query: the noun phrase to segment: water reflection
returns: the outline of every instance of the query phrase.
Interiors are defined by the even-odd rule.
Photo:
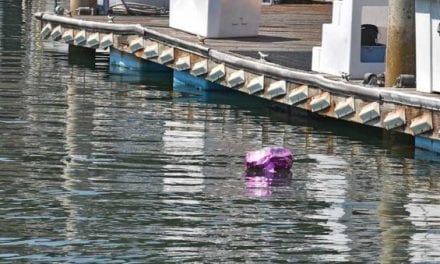
[[[163,152],[168,155],[169,159],[168,164],[165,165],[164,184],[164,192],[186,192],[193,193],[202,192],[204,187],[204,177],[201,166],[197,164],[204,153],[204,142],[205,138],[204,127],[203,123],[194,122],[193,114],[193,110],[189,109],[187,113],[181,112],[173,114],[172,121],[166,121],[164,125],[165,131],[162,139],[164,143],[163,148]],[[179,120],[187,120],[187,122],[177,121]]]
[[[0,156],[0,262],[68,262],[101,263],[124,262],[223,262],[228,263],[257,262],[264,263],[281,262],[416,263],[439,262],[440,240],[438,230],[440,222],[438,164],[434,159],[414,159],[407,151],[412,148],[398,137],[394,141],[387,135],[350,129],[340,124],[313,119],[304,114],[292,112],[289,117],[269,110],[266,103],[240,94],[223,91],[201,93],[184,86],[174,87],[171,74],[138,74],[133,78],[109,71],[108,58],[99,54],[92,67],[69,62],[67,54],[56,47],[43,51],[44,44],[38,39],[39,23],[31,18],[31,12],[53,9],[53,1],[0,1]],[[245,151],[272,145],[283,145],[295,151],[296,160],[291,174],[279,175],[246,174],[243,163]]]
[[[421,149],[417,148],[415,149],[414,158],[416,159],[424,161],[431,161],[433,162],[440,163],[440,154],[428,151]]]
[[[408,219],[414,227],[416,227],[419,231],[411,235],[408,247],[411,263],[435,263],[440,261],[440,233],[437,231],[440,226],[440,205],[437,204],[440,200],[440,195],[438,195],[440,189],[436,179],[432,182],[417,181],[413,183],[417,188],[417,193],[411,191],[408,195],[409,201],[404,207],[409,214]]]
[[[203,220],[199,213],[195,212],[195,208],[202,206],[202,202],[199,198],[206,188],[203,164],[203,157],[205,153],[205,142],[207,138],[205,123],[198,120],[202,120],[203,112],[190,102],[183,105],[172,103],[174,111],[172,111],[167,120],[163,123],[164,131],[162,138],[163,146],[162,152],[166,155],[167,161],[164,166],[163,185],[163,192],[170,196],[160,201],[167,205],[161,212],[167,220],[175,222],[176,223],[163,229],[161,238],[167,245],[164,249],[167,255],[176,259],[190,259],[198,256],[198,246],[190,246],[205,240],[204,239],[207,235],[207,231],[205,227],[190,224],[190,227],[183,223],[196,223]],[[172,210],[169,208],[176,208]]]
[[[0,24],[4,24],[3,21],[3,12],[4,8],[3,5],[3,1],[0,1],[0,20],[2,23]],[[3,51],[3,27],[1,31],[0,29],[0,48],[1,46]]]
[[[263,170],[247,170],[245,176],[245,183],[247,191],[247,195],[251,197],[268,197],[272,195],[272,188],[281,187],[286,187],[290,186],[292,179],[292,172],[289,170],[278,171],[274,172],[270,172]]]
[[[324,208],[318,209],[312,214],[305,217],[320,221],[320,225],[330,231],[325,234],[316,235],[309,238],[320,242],[316,249],[330,252],[338,252],[338,254],[331,253],[327,255],[323,254],[319,257],[320,261],[330,260],[335,261],[348,261],[350,256],[351,246],[350,248],[351,240],[346,233],[347,227],[343,221],[346,216],[346,206],[348,183],[346,177],[346,172],[350,165],[343,159],[339,157],[321,154],[308,154],[309,158],[316,161],[316,166],[312,173],[308,173],[308,181],[306,184],[307,192],[307,196],[317,201],[325,202],[328,206]]]
[[[85,195],[94,192],[90,188],[88,181],[88,172],[89,158],[94,152],[94,148],[90,141],[91,135],[94,128],[93,119],[95,108],[94,102],[90,100],[82,100],[81,86],[88,80],[76,81],[76,78],[72,78],[68,85],[67,93],[67,104],[65,138],[67,155],[64,160],[65,160],[62,177],[64,181],[62,185],[63,191],[57,198],[65,210],[67,217],[65,223],[66,224],[65,231],[66,240],[70,241],[80,239],[80,231],[78,227],[80,219],[83,217],[82,212],[82,205],[75,200],[80,195]],[[79,71],[73,71],[72,76],[80,75]],[[68,252],[71,248],[68,246],[63,249]]]
[[[158,89],[162,89],[164,87],[171,87],[172,85],[173,75],[172,71],[157,71],[153,72],[137,71],[129,70],[129,69],[113,65],[109,65],[109,71],[110,75],[109,78],[111,81],[118,82],[135,83],[133,84],[147,83],[152,86]]]

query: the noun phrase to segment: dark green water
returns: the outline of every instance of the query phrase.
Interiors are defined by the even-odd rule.
[[[291,118],[271,111],[261,101],[231,93],[190,94],[173,90],[172,76],[164,74],[125,77],[109,74],[107,59],[101,56],[92,66],[73,63],[61,49],[37,40],[39,25],[30,15],[34,12],[52,9],[53,2],[36,1],[0,0],[0,263],[190,263],[246,262],[273,263],[296,262],[310,263],[333,262],[364,263],[440,263],[440,163],[426,160],[433,157],[414,150],[407,138],[295,115]],[[291,175],[270,182],[264,178],[246,178],[243,163],[244,151],[271,145],[284,145],[294,151],[296,160]]]

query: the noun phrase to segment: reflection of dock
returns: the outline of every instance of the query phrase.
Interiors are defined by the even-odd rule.
[[[169,28],[167,17],[116,17],[114,24],[107,23],[107,17],[86,16],[73,18],[62,17],[44,14],[36,14],[37,18],[43,21],[43,36],[91,48],[102,46],[133,54],[140,59],[165,65],[176,70],[188,72],[196,76],[242,92],[332,118],[391,130],[417,136],[422,145],[427,147],[438,139],[440,99],[438,95],[418,92],[414,89],[381,88],[362,85],[357,81],[348,81],[337,77],[311,72],[312,46],[319,46],[322,24],[331,21],[331,5],[324,4],[308,5],[295,5],[263,6],[262,21],[258,37],[227,39],[206,39],[202,41],[193,35]],[[259,60],[258,50],[269,54],[271,62]]]

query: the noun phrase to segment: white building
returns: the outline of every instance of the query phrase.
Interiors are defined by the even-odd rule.
[[[194,34],[210,38],[239,37],[254,36],[258,35],[258,31],[260,19],[262,0],[174,0],[170,0],[170,27],[182,30]]]
[[[432,92],[440,92],[440,32],[439,34],[440,26],[440,1],[436,0],[415,0],[416,16],[416,62],[417,90],[423,92],[431,93]]]
[[[322,41],[322,46],[313,48],[312,70],[323,73],[334,75],[348,74],[354,79],[362,79],[365,73],[381,73],[385,71],[385,55],[387,35],[388,0],[338,0],[333,2],[333,13],[332,24],[323,24]],[[376,30],[374,38],[369,42],[367,35]]]

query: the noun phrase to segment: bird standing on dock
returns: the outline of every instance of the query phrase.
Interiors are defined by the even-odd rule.
[[[197,35],[197,37],[198,41],[204,45],[205,43],[206,38],[199,35]]]
[[[268,60],[269,54],[264,53],[260,51],[258,51],[258,53],[260,57],[260,61],[270,61]]]
[[[114,23],[115,16],[107,15],[108,21],[108,23]]]

